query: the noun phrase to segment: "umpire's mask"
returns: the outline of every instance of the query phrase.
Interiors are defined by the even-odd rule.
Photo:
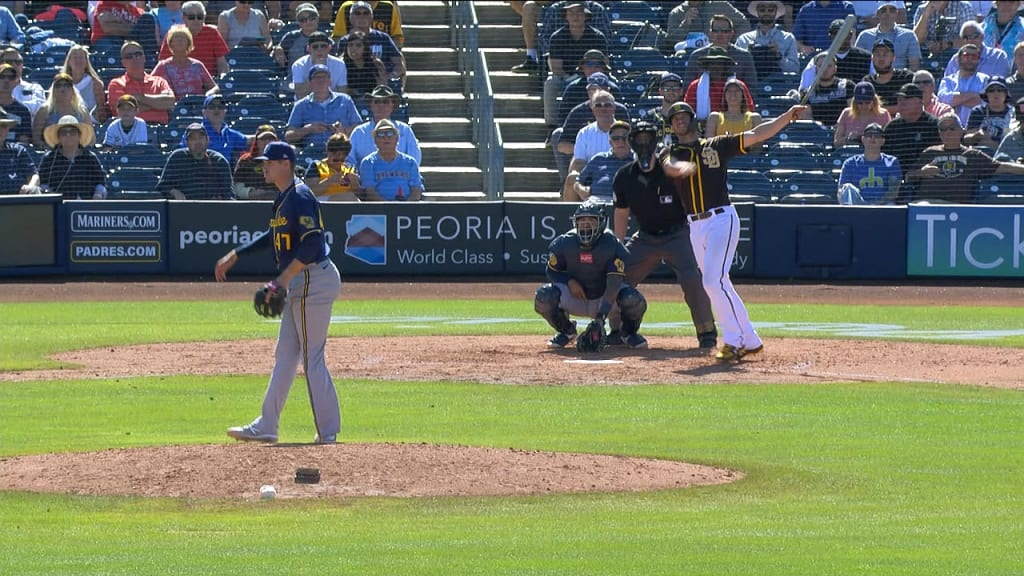
[[[645,121],[638,121],[632,125],[629,137],[631,147],[636,156],[639,165],[642,171],[647,172],[653,168],[653,164],[658,143],[657,130],[653,124]]]

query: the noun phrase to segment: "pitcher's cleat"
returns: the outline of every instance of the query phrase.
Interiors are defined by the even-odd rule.
[[[277,443],[278,437],[276,434],[262,433],[256,430],[250,425],[239,427],[232,427],[227,429],[227,435],[237,440],[270,443]]]

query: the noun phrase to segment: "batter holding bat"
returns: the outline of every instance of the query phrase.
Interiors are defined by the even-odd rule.
[[[692,108],[684,103],[676,103],[668,110],[672,128],[678,143],[660,153],[659,159],[666,175],[672,178],[687,215],[693,252],[702,275],[703,286],[707,294],[724,343],[715,356],[719,362],[732,362],[763,351],[763,343],[751,324],[746,308],[732,284],[729,273],[738,243],[740,225],[738,216],[730,201],[727,185],[727,166],[729,160],[779,133],[806,110],[806,106],[796,105],[783,114],[748,131],[733,135],[726,135],[705,139],[697,135]]]

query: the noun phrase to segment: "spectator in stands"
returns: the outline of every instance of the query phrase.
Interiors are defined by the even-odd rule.
[[[751,130],[762,122],[762,118],[760,114],[751,110],[747,105],[746,95],[740,80],[731,77],[725,84],[723,91],[723,99],[721,111],[709,113],[704,133],[707,138],[723,135],[739,134]]]
[[[616,119],[609,130],[609,141],[610,149],[596,154],[588,161],[578,173],[570,173],[562,194],[563,200],[573,202],[583,201],[592,197],[611,204],[613,195],[612,182],[618,169],[636,159],[629,144],[630,123]]]
[[[952,49],[957,45],[958,34],[965,22],[974,22],[974,11],[969,2],[956,0],[930,0],[918,4],[913,20],[913,31],[920,45],[933,55]]]
[[[185,129],[186,147],[175,150],[168,157],[156,189],[169,199],[192,200],[234,199],[231,168],[225,157],[217,152],[206,149],[209,141],[206,128],[201,123],[192,123]]]
[[[373,131],[381,120],[389,119],[399,133],[397,149],[413,158],[418,165],[422,165],[422,154],[417,137],[409,125],[392,117],[400,103],[400,97],[387,85],[379,85],[370,93],[369,102],[371,117],[369,121],[361,123],[353,129],[348,139],[350,152],[348,156],[348,163],[354,166],[358,166],[362,159],[371,154],[376,148]]]
[[[614,94],[617,99],[621,98],[621,94],[611,74],[611,66],[604,53],[596,49],[587,51],[580,60],[577,69],[577,73],[570,78],[562,92],[557,114],[556,122],[560,125],[564,122],[570,111],[577,105],[588,100],[587,88],[589,83],[589,78],[596,73],[602,73],[608,80],[604,88]]]
[[[316,6],[308,1],[296,6],[295,13],[295,20],[298,25],[298,29],[292,30],[284,34],[279,44],[275,46],[272,53],[279,66],[283,68],[289,68],[297,60],[307,54],[307,45],[309,37],[318,30],[320,15]]]
[[[160,60],[153,70],[153,75],[162,77],[166,80],[173,90],[176,100],[180,100],[188,95],[197,94],[211,94],[219,92],[220,88],[202,62],[190,56],[195,47],[191,33],[185,25],[176,25],[167,33],[166,40],[172,54],[170,58]]]
[[[920,154],[925,148],[940,143],[937,124],[937,119],[924,111],[921,89],[912,83],[903,85],[897,94],[897,106],[898,114],[885,128],[885,141],[883,145],[883,152],[897,157],[904,174],[919,167]]]
[[[9,64],[0,64],[0,105],[4,111],[0,119],[9,122],[4,133],[4,140],[28,145],[32,145],[32,116],[27,108],[13,97],[12,91],[17,81],[17,74],[14,68]]]
[[[76,89],[86,108],[97,122],[103,122],[110,116],[106,106],[106,96],[104,83],[93,67],[89,59],[89,49],[85,46],[76,44],[69,49],[61,71],[72,77]]]
[[[285,134],[286,141],[297,145],[316,144],[325,144],[331,133],[344,132],[347,136],[362,120],[351,98],[347,94],[334,92],[330,88],[331,79],[329,70],[325,65],[317,64],[310,69],[309,76],[312,92],[304,98],[296,102],[288,121],[288,128]]]
[[[899,194],[902,172],[898,158],[882,152],[882,148],[885,142],[885,134],[884,127],[877,123],[869,123],[858,138],[863,144],[863,153],[852,156],[843,162],[838,182],[840,204],[891,204],[896,202]],[[850,197],[850,201],[842,201]]]
[[[855,46],[864,49],[873,48],[877,40],[884,38],[893,43],[894,59],[893,67],[915,71],[920,68],[921,58],[921,51],[917,38],[912,31],[896,24],[896,18],[898,7],[902,2],[880,2],[876,9],[879,21],[877,27],[864,30],[859,34]]]
[[[207,131],[207,148],[220,154],[232,165],[236,164],[238,157],[249,148],[249,138],[244,134],[228,126],[226,121],[227,105],[222,94],[213,94],[206,97],[202,111],[203,117],[202,124]],[[187,147],[186,138],[187,134],[182,135],[181,147]]]
[[[104,149],[115,149],[119,147],[137,144],[147,144],[149,140],[148,135],[148,126],[144,120],[137,118],[138,102],[136,98],[128,93],[119,98],[117,105],[117,118],[107,128],[103,141]]]
[[[259,200],[274,199],[277,193],[276,187],[267,183],[264,177],[262,161],[255,159],[261,156],[266,146],[271,142],[279,140],[276,130],[270,125],[260,125],[249,149],[239,157],[233,172],[233,192],[238,199]]]
[[[876,124],[883,129],[891,120],[891,114],[882,107],[882,102],[875,92],[874,87],[870,82],[861,81],[855,85],[853,98],[849,100],[849,105],[840,114],[835,126],[834,137],[834,146],[839,147],[847,145],[861,143],[861,136],[868,125]]]
[[[195,0],[189,0],[182,5],[182,11],[184,22],[192,36],[194,50],[188,55],[200,61],[212,75],[218,75],[226,73],[230,70],[226,57],[229,51],[227,44],[216,27],[205,23],[206,15],[206,9],[202,2]],[[159,59],[163,60],[172,56],[166,37],[160,48]]]
[[[161,2],[151,2],[151,4],[162,4],[151,9],[151,13],[156,20],[161,43],[173,25],[184,25],[184,20],[182,10],[182,2],[179,0],[168,0]]]
[[[802,54],[810,54],[819,50],[826,50],[830,47],[832,40],[829,35],[829,24],[835,20],[844,20],[846,16],[855,14],[854,8],[851,2],[835,0],[815,0],[806,3],[797,13],[792,31],[797,40],[799,49]]]
[[[389,200],[394,201],[418,201],[422,199],[423,184],[418,165],[414,158],[397,150],[399,136],[396,126],[389,120],[380,120],[373,129],[377,150],[362,160],[359,165],[358,174],[361,184],[364,188],[365,199],[369,201]]]
[[[848,80],[838,77],[836,73],[837,68],[835,59],[830,57],[824,51],[815,55],[815,67],[825,66],[817,85],[812,87],[806,100],[808,106],[801,115],[802,119],[808,120],[812,119],[830,127],[835,126],[841,113],[848,104],[854,94],[855,84]],[[800,99],[809,92],[805,91],[792,94],[795,99]]]
[[[365,33],[369,41],[368,47],[372,54],[381,60],[384,64],[390,80],[397,80],[403,87],[406,73],[406,63],[400,49],[390,35],[370,27],[373,20],[373,13],[368,3],[363,2],[358,5],[353,4],[350,14],[350,20],[349,33],[339,39],[336,44],[335,49],[336,54],[344,53],[348,42],[353,32],[360,31]]]
[[[40,186],[44,193],[62,194],[65,199],[105,199],[107,195],[104,172],[101,163],[95,154],[87,148],[94,143],[94,130],[90,122],[81,122],[73,116],[65,116],[55,123],[48,126],[44,132],[44,138],[47,145],[52,148],[42,158],[39,166]]]
[[[308,76],[310,68],[315,64],[325,65],[330,72],[331,84],[331,89],[337,92],[347,92],[347,67],[343,59],[333,56],[330,52],[333,45],[328,35],[323,32],[314,32],[308,39],[309,54],[297,60],[291,67],[292,79],[294,84],[295,100],[299,100],[308,95],[311,90]]]
[[[45,128],[68,116],[74,117],[78,122],[91,124],[92,118],[76,89],[71,76],[60,71],[54,78],[49,96],[33,119],[33,144],[38,147],[44,146],[43,132]]]
[[[1016,123],[1014,129],[1005,135],[996,151],[995,158],[1002,161],[1024,162],[1024,96],[1015,101],[1015,113]]]
[[[1017,99],[1024,97],[1024,42],[1020,42],[1014,49],[1013,53],[1014,73],[1008,76],[1006,81],[1009,94],[1010,101],[1015,103]],[[994,75],[998,76],[998,74],[989,74]]]
[[[131,94],[135,96],[139,104],[138,116],[150,124],[166,124],[169,119],[169,112],[174,106],[176,101],[173,90],[164,78],[147,73],[145,66],[145,57],[142,47],[136,42],[128,41],[121,48],[122,63],[126,74],[112,79],[108,85],[107,99],[110,110],[116,114],[116,105],[122,95]]]
[[[552,132],[550,138],[554,152],[555,164],[558,171],[560,181],[565,181],[579,132],[588,124],[594,121],[595,117],[591,104],[591,100],[598,91],[610,91],[611,82],[604,73],[594,73],[588,78],[586,99],[579,103],[569,112],[564,123]],[[630,111],[625,105],[615,101],[615,119],[627,121],[630,119]]]
[[[25,36],[23,31],[8,8],[0,6],[0,43],[7,44],[15,44],[20,45],[25,43]]]
[[[29,194],[37,194],[41,193],[36,167],[27,149],[14,139],[9,138],[10,129],[17,126],[17,121],[7,118],[7,111],[0,107],[0,171],[9,176],[0,180],[0,195]]]
[[[587,24],[587,19],[590,13],[583,2],[569,2],[562,7],[567,21],[567,25],[552,33],[549,44],[548,65],[550,76],[545,80],[543,92],[544,118],[549,127],[558,126],[557,109],[557,99],[570,79],[571,71],[565,64],[580,61],[588,50],[601,50],[603,54],[608,52],[607,39],[602,32]]]
[[[85,11],[73,6],[67,6],[57,3],[48,4],[38,3],[13,2],[6,2],[3,4],[12,4],[15,6],[11,10],[25,16],[29,19],[33,19],[38,22],[55,22],[58,18],[58,14],[62,17],[67,13],[82,26],[87,26],[88,22],[88,17]],[[43,6],[47,10],[38,12],[32,17],[32,11],[41,9]]]
[[[878,0],[856,0],[851,2],[853,4],[857,22],[855,26],[856,30],[863,30],[877,26],[879,22],[879,18],[877,12],[877,8],[885,2]],[[897,5],[896,17],[895,21],[899,25],[909,29],[908,22],[908,15],[905,7],[902,2]]]
[[[707,30],[714,15],[723,15],[731,21],[733,29],[740,35],[751,31],[751,25],[748,18],[730,2],[719,0],[681,2],[670,11],[666,20],[665,36],[661,46],[662,50],[669,53],[695,49],[706,45],[708,41]]]
[[[609,150],[609,135],[612,125],[616,122],[615,113],[615,98],[610,92],[598,89],[590,99],[589,104],[594,116],[595,120],[582,128],[577,135],[573,150],[573,157],[569,165],[567,177],[563,184],[563,200],[570,201],[574,196],[572,184],[586,163],[597,154]]]
[[[46,93],[39,84],[27,80],[23,78],[24,60],[19,51],[13,47],[6,47],[0,54],[0,64],[7,64],[11,66],[17,76],[12,92],[13,97],[27,108],[33,117],[46,99]],[[31,125],[30,119],[25,123],[26,127]]]
[[[661,104],[644,111],[639,118],[653,125],[658,129],[658,138],[666,145],[671,145],[670,137],[672,133],[671,125],[667,117],[669,106],[683,99],[684,89],[680,76],[674,73],[665,72],[659,80],[659,95],[662,100]]]
[[[708,34],[710,41],[708,45],[690,52],[683,80],[688,83],[699,77],[703,70],[703,57],[716,48],[724,51],[734,62],[730,70],[731,75],[735,76],[741,80],[750,88],[756,89],[758,80],[758,74],[751,56],[749,52],[732,43],[734,32],[731,21],[727,18],[720,15],[716,15],[711,18],[708,30]]]
[[[748,11],[757,18],[757,28],[739,36],[734,45],[750,53],[759,78],[764,78],[771,74],[780,72],[791,73],[800,71],[799,54],[795,37],[776,23],[785,15],[788,7],[779,0],[754,0],[748,6]]]
[[[871,52],[851,45],[856,32],[852,29],[841,42],[836,53],[837,70],[836,75],[840,78],[844,78],[855,83],[864,79],[871,71],[872,56]],[[812,84],[816,71],[814,64],[814,58],[810,58],[801,74],[799,89],[806,90]],[[843,20],[834,20],[829,26],[829,37],[833,39],[841,30],[844,23]]]
[[[977,72],[980,56],[980,51],[978,47],[972,44],[966,44],[958,50],[958,59],[959,65],[957,73],[943,78],[938,91],[938,97],[940,101],[951,106],[960,118],[962,126],[966,124],[972,108],[982,103],[981,95],[988,80],[988,75]]]
[[[145,64],[151,66],[156,62],[157,48],[160,44],[159,31],[155,18],[131,2],[124,0],[99,0],[92,15],[91,44],[96,51],[114,50],[128,40],[136,42],[144,52]]]
[[[991,47],[1001,49],[1005,53],[1010,53],[1018,43],[1024,40],[1024,21],[1019,14],[1019,1],[1013,0],[994,0],[992,4],[995,10],[990,10],[981,24],[984,31],[984,44]]]
[[[347,91],[356,101],[360,101],[377,86],[388,83],[388,74],[384,63],[369,50],[369,43],[368,36],[365,32],[357,30],[350,33],[342,58],[346,65],[346,71],[348,82]]]
[[[978,147],[987,147],[994,153],[1004,136],[1009,133],[1010,123],[1015,119],[1015,111],[1008,101],[1008,91],[1004,78],[994,77],[988,80],[981,95],[983,103],[973,108],[969,115],[963,142],[967,144]]]
[[[949,114],[938,119],[938,128],[941,144],[927,148],[922,152],[919,169],[907,172],[908,179],[918,182],[918,188],[913,200],[934,203],[972,203],[980,180],[1003,174],[1024,175],[1024,165],[1013,162],[999,162],[980,150],[962,145],[963,129],[958,114]]]
[[[369,11],[372,16],[369,27],[389,35],[400,50],[404,44],[404,35],[400,13],[396,3],[384,0],[357,1],[345,0],[337,12],[332,33],[333,38],[340,38],[346,35],[352,29],[356,27],[352,19],[352,10],[358,7]]]
[[[991,76],[1007,76],[1010,72],[1010,62],[1006,52],[1001,49],[991,47],[983,43],[984,33],[980,25],[976,22],[971,21],[964,24],[961,29],[960,36],[964,45],[972,44],[980,50],[980,61],[977,68],[978,72]],[[958,73],[959,59],[959,51],[951,56],[945,68],[943,76],[950,76]]]
[[[953,111],[952,107],[939,101],[935,93],[936,89],[935,80],[930,72],[926,70],[920,70],[914,73],[913,79],[913,83],[921,89],[924,108],[926,112],[937,118],[949,112]]]
[[[711,112],[721,110],[725,83],[728,78],[732,76],[731,72],[735,66],[735,62],[725,49],[714,45],[700,56],[700,63],[703,67],[704,71],[698,78],[689,83],[683,99],[698,113],[696,120],[703,124]],[[748,87],[743,83],[746,94],[748,108],[754,109],[754,102]]]
[[[893,65],[895,56],[892,42],[884,38],[877,39],[872,49],[872,63],[876,71],[863,79],[873,84],[876,92],[882,100],[884,106],[891,113],[895,113],[897,106],[897,93],[904,84],[912,82],[913,73],[905,69],[897,68]]]
[[[303,181],[308,186],[321,202],[327,201],[340,202],[355,202],[359,201],[358,193],[361,188],[358,173],[352,163],[347,160],[353,147],[344,133],[332,134],[326,145],[326,157],[308,165]],[[403,139],[399,135],[399,143]]]
[[[526,54],[524,61],[520,64],[513,67],[511,71],[515,73],[540,74],[541,71],[537,49],[537,30],[542,9],[551,2],[548,0],[510,0],[510,6],[521,18],[521,24]]]
[[[262,11],[252,7],[253,0],[236,0],[233,7],[218,14],[218,31],[227,44],[229,49],[236,46],[254,46],[261,47],[269,52],[272,46],[268,17]]]

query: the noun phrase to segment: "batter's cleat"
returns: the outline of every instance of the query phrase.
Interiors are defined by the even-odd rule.
[[[714,329],[710,331],[698,334],[698,341],[700,349],[714,349],[717,345],[717,333]]]
[[[548,346],[552,348],[564,348],[577,340],[577,332],[573,331],[572,333],[559,333],[549,340]]]
[[[622,338],[621,332],[618,330],[614,330],[609,333],[606,338],[605,346],[619,346],[626,345]]]
[[[227,435],[237,440],[270,443],[277,443],[278,437],[276,434],[262,433],[256,430],[250,425],[239,427],[232,427],[227,429]]]
[[[637,333],[635,333],[626,337],[625,341],[627,346],[631,349],[644,349],[648,348],[648,342],[645,337]]]
[[[738,361],[741,356],[738,348],[728,344],[724,344],[714,357],[719,362],[731,362]]]
[[[336,444],[336,435],[332,434],[331,435],[327,435],[322,439],[318,434],[314,436],[313,444]]]
[[[737,352],[740,358],[755,355],[761,353],[764,349],[763,344],[756,347],[748,349],[741,347]]]

